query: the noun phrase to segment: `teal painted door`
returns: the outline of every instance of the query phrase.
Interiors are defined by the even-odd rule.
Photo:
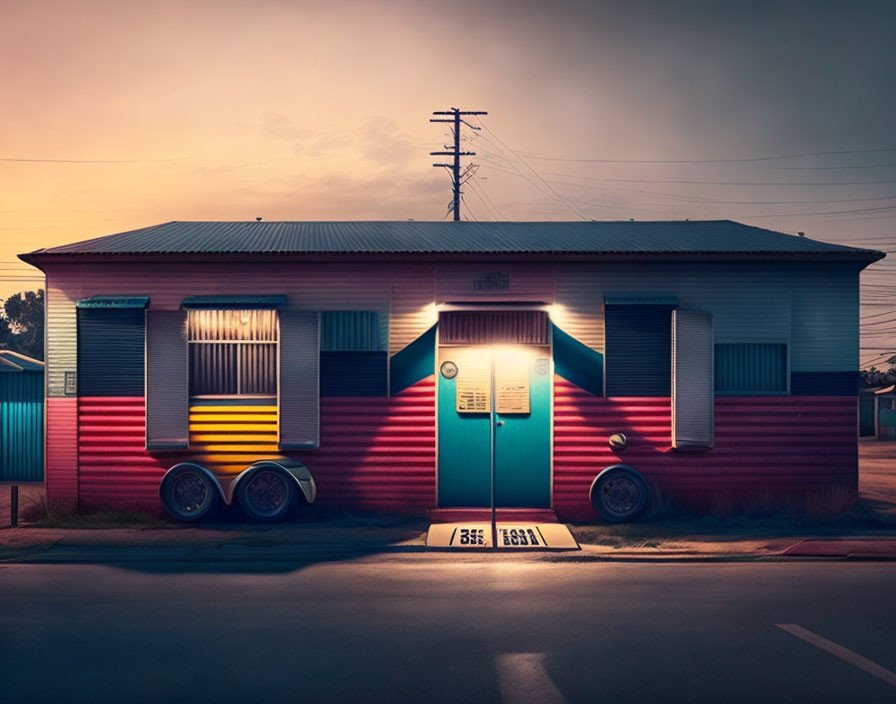
[[[490,507],[491,430],[490,395],[481,396],[491,385],[492,353],[496,358],[496,406],[500,412],[495,414],[495,483],[496,505],[500,507],[550,507],[550,466],[551,368],[548,348],[514,345],[492,350],[489,346],[442,347],[439,354],[438,393],[438,500],[441,507]],[[445,362],[451,362],[457,369],[457,376],[440,372]]]

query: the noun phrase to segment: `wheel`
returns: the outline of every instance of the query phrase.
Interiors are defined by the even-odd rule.
[[[197,467],[185,466],[174,469],[166,475],[160,490],[161,501],[166,512],[178,521],[191,522],[197,521],[208,515],[214,508],[217,502],[217,488],[211,478]]]
[[[595,509],[606,521],[614,523],[633,521],[642,515],[649,503],[650,493],[646,480],[636,471],[627,467],[619,466],[606,469],[595,479],[591,489],[591,502]]]
[[[295,501],[296,493],[295,481],[279,468],[262,466],[251,473],[240,482],[237,488],[237,499],[245,514],[254,520],[265,522],[273,522],[285,519],[289,513]]]

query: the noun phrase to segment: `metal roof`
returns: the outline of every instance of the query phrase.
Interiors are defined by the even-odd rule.
[[[871,260],[883,257],[882,253],[821,242],[726,220],[710,221],[600,221],[578,222],[443,222],[400,221],[262,222],[172,222],[36,251],[21,257],[27,261],[47,256],[70,255],[227,254],[530,254],[761,254],[844,255]]]
[[[0,350],[0,372],[42,372],[44,368],[44,362],[10,350]]]

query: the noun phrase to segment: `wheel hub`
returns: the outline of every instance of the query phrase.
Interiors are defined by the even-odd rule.
[[[178,477],[175,482],[172,493],[173,497],[182,511],[187,514],[195,513],[204,506],[209,497],[209,489],[205,482],[193,473],[187,473]]]
[[[271,514],[280,509],[287,497],[288,491],[284,482],[277,472],[269,471],[260,471],[250,478],[246,494],[254,509],[261,513]]]
[[[607,481],[604,485],[602,491],[604,502],[607,507],[614,512],[620,514],[624,514],[634,509],[638,503],[640,495],[640,490],[636,483],[632,480],[626,477],[615,477]]]

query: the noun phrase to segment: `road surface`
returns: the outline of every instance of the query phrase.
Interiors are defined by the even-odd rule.
[[[425,554],[376,557],[302,565],[246,562],[103,565],[0,565],[0,700],[8,702],[506,702],[596,702],[734,701],[896,702],[896,563],[812,562],[683,564],[546,561],[533,556]]]

